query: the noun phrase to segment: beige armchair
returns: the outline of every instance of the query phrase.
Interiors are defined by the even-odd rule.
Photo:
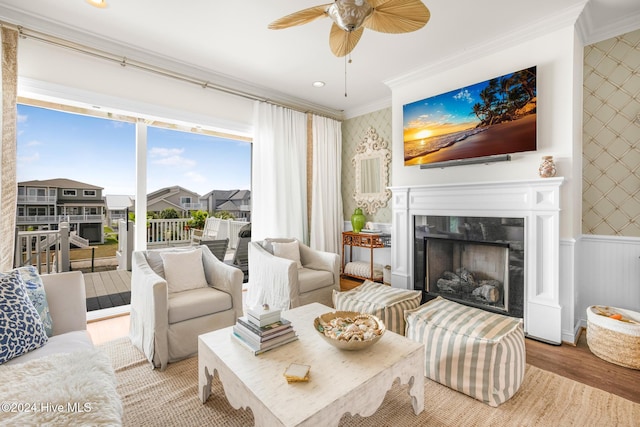
[[[249,243],[249,279],[247,301],[248,305],[259,305],[265,303],[274,308],[288,309],[314,302],[318,302],[332,307],[332,296],[333,290],[340,290],[340,258],[337,254],[315,250],[294,239],[266,239]],[[295,259],[295,253],[292,259],[274,255],[274,243],[290,243],[294,241],[298,244],[300,265]]]
[[[242,315],[242,281],[243,275],[241,271],[217,259],[206,246],[183,248],[168,248],[133,252],[131,303],[131,321],[130,336],[132,343],[142,351],[153,366],[164,370],[168,364],[197,354],[197,339],[198,335],[235,324],[237,318]],[[191,254],[191,265],[177,257],[190,256],[186,252],[201,251],[202,271],[198,263],[198,256]],[[186,286],[195,276],[200,278],[200,287],[190,288]]]

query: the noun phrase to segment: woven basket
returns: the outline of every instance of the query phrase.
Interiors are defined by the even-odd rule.
[[[599,306],[589,306],[587,310],[587,342],[591,352],[602,359],[621,366],[634,369],[640,369],[640,314],[632,311],[607,306],[608,311],[622,314],[626,318],[638,323],[625,322],[597,314]]]

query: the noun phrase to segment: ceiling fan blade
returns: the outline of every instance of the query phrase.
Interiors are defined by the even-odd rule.
[[[430,13],[427,7],[419,0],[388,0],[375,8],[372,14],[364,21],[363,26],[369,29],[386,33],[403,33],[415,31],[423,27],[430,20]]]
[[[348,32],[340,28],[337,24],[333,23],[330,34],[330,47],[335,56],[342,57],[350,53],[355,47],[359,41],[363,33],[364,29],[362,27],[354,31]]]
[[[370,6],[374,8],[378,7],[391,0],[367,0]]]
[[[326,10],[331,4],[320,5],[301,10],[278,19],[269,24],[268,29],[282,29],[305,24],[322,17],[327,17]]]

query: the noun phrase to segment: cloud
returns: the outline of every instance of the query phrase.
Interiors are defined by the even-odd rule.
[[[473,99],[471,94],[468,90],[464,89],[459,92],[453,96],[454,99],[459,100],[466,101],[469,103],[473,103]]]
[[[172,149],[155,147],[149,150],[149,155],[152,160],[151,163],[158,165],[186,168],[192,168],[196,166],[197,162],[182,156],[184,149],[176,148],[170,148]]]
[[[184,174],[189,179],[194,182],[202,183],[207,181],[207,178],[199,173],[191,171]]]
[[[26,123],[28,119],[28,116],[24,114],[17,114],[17,122],[20,123]]]
[[[196,166],[196,162],[193,160],[187,159],[183,157],[179,156],[171,156],[169,157],[163,158],[156,160],[152,161],[152,163],[158,165],[180,167],[187,168],[191,168]]]
[[[40,155],[37,151],[31,156],[19,156],[16,161],[20,164],[30,164],[36,162],[40,160]]]
[[[152,157],[164,157],[177,156],[181,155],[184,151],[184,149],[176,148],[169,148],[153,147],[149,152],[149,156]]]
[[[43,144],[42,142],[35,140],[34,140],[27,142],[25,145],[28,147],[38,146]]]

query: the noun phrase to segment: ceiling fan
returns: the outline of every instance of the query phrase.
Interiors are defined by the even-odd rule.
[[[332,52],[339,57],[347,55],[355,48],[361,37],[365,28],[383,33],[403,33],[415,31],[423,27],[429,21],[430,13],[426,6],[419,0],[336,0],[332,3],[324,4],[301,10],[276,20],[269,24],[268,29],[282,29],[294,26],[306,24],[319,18],[329,17],[334,21],[331,28],[329,42]]]

